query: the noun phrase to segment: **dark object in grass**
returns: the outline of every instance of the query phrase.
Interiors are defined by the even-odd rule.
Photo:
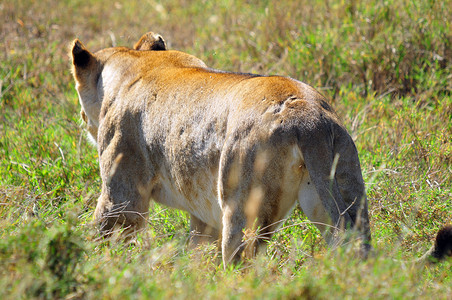
[[[443,260],[448,257],[452,257],[452,225],[449,224],[444,227],[437,233],[434,245],[429,253],[429,260],[432,262],[438,262]]]

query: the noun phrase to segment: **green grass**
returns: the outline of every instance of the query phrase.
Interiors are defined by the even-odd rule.
[[[406,0],[370,1],[187,1],[181,0],[132,2],[99,0],[93,1],[18,0],[0,3],[0,207],[0,299],[33,298],[251,298],[423,298],[448,299],[452,293],[452,270],[450,260],[435,266],[419,267],[407,262],[418,257],[430,247],[435,232],[446,223],[452,223],[452,97],[452,19],[452,1],[410,1]],[[188,52],[202,59],[211,67],[227,70],[292,76],[314,86],[327,96],[356,141],[367,186],[375,255],[362,263],[346,248],[330,253],[314,227],[307,222],[301,211],[296,210],[269,244],[267,254],[259,257],[250,266],[222,270],[220,255],[215,247],[207,246],[197,251],[187,250],[188,222],[186,213],[152,205],[148,230],[139,236],[140,244],[135,247],[112,243],[108,246],[97,239],[92,215],[100,189],[96,150],[85,139],[79,116],[79,105],[70,71],[68,44],[78,36],[92,51],[114,45],[132,46],[142,34],[150,30],[162,34],[171,48]]]

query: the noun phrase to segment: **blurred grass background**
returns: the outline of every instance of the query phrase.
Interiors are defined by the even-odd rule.
[[[151,1],[14,0],[0,2],[0,184],[0,299],[32,298],[305,298],[422,298],[449,299],[452,292],[452,273],[449,261],[433,267],[417,267],[407,261],[417,258],[430,247],[434,234],[443,224],[452,223],[452,145],[452,74],[452,1],[369,0],[283,1],[189,1],[183,0]],[[131,47],[142,34],[150,30],[162,34],[170,48],[190,53],[202,59],[211,67],[225,70],[290,76],[314,86],[327,96],[356,141],[368,190],[375,257],[361,263],[345,250],[329,253],[315,228],[307,222],[301,211],[296,211],[269,244],[267,255],[257,258],[251,269],[223,271],[216,248],[207,246],[195,252],[187,250],[188,222],[185,213],[153,205],[148,230],[140,236],[141,246],[128,248],[118,244],[104,245],[95,239],[92,214],[100,188],[96,150],[87,143],[80,125],[79,106],[70,71],[68,45],[77,36],[91,51],[118,45]]]

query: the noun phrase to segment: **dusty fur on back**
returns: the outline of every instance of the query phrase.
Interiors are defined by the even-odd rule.
[[[73,73],[82,108],[82,116],[90,134],[97,143],[102,181],[102,190],[95,213],[102,235],[109,235],[116,226],[128,228],[128,233],[136,232],[146,224],[150,199],[186,211],[191,215],[192,244],[221,239],[224,264],[238,262],[244,249],[253,256],[297,203],[308,217],[319,229],[329,244],[335,246],[338,234],[346,230],[354,230],[363,241],[364,249],[369,250],[370,235],[367,202],[358,154],[354,142],[324,97],[313,88],[299,81],[286,77],[225,72],[208,68],[200,59],[185,53],[167,49],[162,36],[147,32],[135,45],[134,49],[122,47],[108,48],[91,54],[78,39],[72,45]],[[246,245],[244,233],[259,230],[251,245]]]

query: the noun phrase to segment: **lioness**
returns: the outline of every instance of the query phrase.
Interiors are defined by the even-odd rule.
[[[252,256],[265,239],[269,238],[298,201],[304,213],[318,228],[329,244],[337,242],[337,234],[346,230],[355,230],[363,241],[363,250],[368,251],[371,235],[369,227],[368,206],[357,150],[351,137],[323,96],[313,88],[299,81],[285,77],[225,72],[208,68],[200,59],[182,52],[167,50],[162,37],[148,32],[132,49],[121,47],[108,48],[94,53],[89,52],[78,39],[74,40],[71,50],[74,76],[81,106],[81,115],[97,145],[102,181],[102,191],[94,214],[103,235],[109,235],[116,225],[122,225],[128,233],[135,232],[146,224],[151,199],[169,206],[187,211],[191,216],[192,244],[221,239],[224,265],[239,261],[242,253]],[[245,233],[256,232],[254,238],[244,242]]]

